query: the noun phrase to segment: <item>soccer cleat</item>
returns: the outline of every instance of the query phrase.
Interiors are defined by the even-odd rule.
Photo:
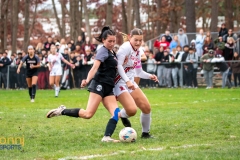
[[[145,139],[150,138],[155,138],[148,133],[150,132],[142,132],[141,138],[147,138]]]
[[[59,106],[57,109],[53,109],[48,112],[46,116],[48,118],[52,118],[53,117],[63,115],[61,114],[64,109],[65,109],[67,108],[63,105]]]
[[[110,136],[104,136],[101,141],[102,142],[110,142],[117,143],[121,141],[119,140],[112,139]]]
[[[33,100],[32,98],[30,102],[35,102],[34,98]]]
[[[122,118],[121,116],[121,120],[124,126],[127,127],[131,127],[131,123],[128,118]]]

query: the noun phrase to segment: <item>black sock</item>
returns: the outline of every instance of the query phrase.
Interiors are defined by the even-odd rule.
[[[107,124],[104,136],[110,136],[111,137],[115,130],[117,123],[117,121],[111,118],[110,120],[109,118],[108,124]]]
[[[74,117],[79,117],[79,114],[80,108],[77,108],[73,109],[64,109],[61,114],[64,115]]]
[[[29,94],[31,100],[32,98],[32,87],[27,88],[29,89]]]
[[[35,99],[36,91],[36,85],[32,85],[32,99]]]

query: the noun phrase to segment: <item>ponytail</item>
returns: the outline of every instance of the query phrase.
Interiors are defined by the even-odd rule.
[[[109,26],[107,26],[103,27],[103,28],[100,35],[98,36],[100,37],[95,37],[96,40],[102,43],[103,41],[101,40],[105,39],[103,40],[107,39],[108,35],[112,35],[115,36],[116,34],[112,29],[111,30]]]

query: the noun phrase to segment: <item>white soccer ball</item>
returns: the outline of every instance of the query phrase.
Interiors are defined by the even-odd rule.
[[[119,138],[121,142],[135,142],[137,138],[137,134],[135,130],[133,128],[129,127],[126,127],[122,129],[119,134]]]

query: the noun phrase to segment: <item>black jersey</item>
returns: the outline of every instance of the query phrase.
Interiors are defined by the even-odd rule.
[[[108,84],[112,86],[114,86],[114,80],[116,76],[117,70],[117,58],[115,53],[113,53],[103,46],[98,50],[96,55],[95,60],[97,60],[101,61],[101,63],[96,74],[95,75],[93,79],[95,79],[97,81]]]
[[[31,59],[29,55],[25,55],[27,56],[24,56],[22,60],[21,60],[23,63],[26,62],[27,75],[31,76],[32,75],[36,74],[38,72],[38,68],[34,68],[32,69],[31,70],[30,65],[38,65],[36,64],[40,63],[40,60],[39,59],[35,54]]]

